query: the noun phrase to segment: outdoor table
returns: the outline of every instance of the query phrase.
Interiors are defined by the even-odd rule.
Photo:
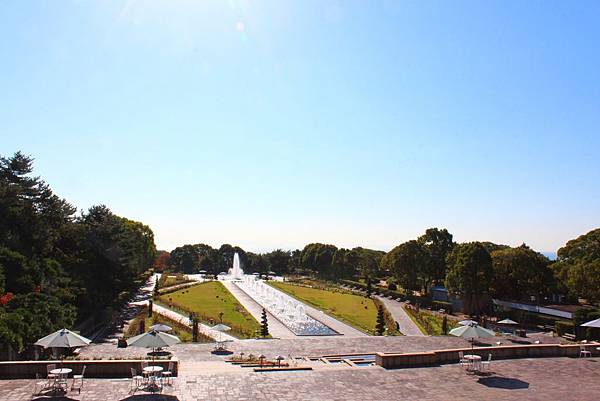
[[[67,378],[70,373],[72,373],[72,369],[66,368],[58,368],[50,371],[50,373],[57,376],[53,384],[53,389],[56,390],[60,389],[65,391],[68,386],[67,385]],[[64,384],[64,389],[63,387]]]
[[[157,374],[163,371],[163,367],[159,366],[148,366],[144,368],[143,369],[143,373],[148,375],[149,377],[148,389],[152,392],[159,389],[159,386],[157,381],[158,377],[158,375]]]
[[[467,354],[469,355],[464,355],[464,359],[470,362],[471,367],[470,371],[475,372],[478,370],[479,363],[482,359],[481,356],[477,355]]]

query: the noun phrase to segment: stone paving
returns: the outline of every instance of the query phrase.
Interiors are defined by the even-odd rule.
[[[598,401],[600,392],[600,358],[548,358],[500,361],[493,361],[490,375],[467,375],[459,365],[449,365],[427,368],[388,370],[378,367],[324,366],[308,372],[256,373],[237,367],[227,370],[208,369],[187,372],[174,380],[173,386],[166,386],[161,395],[151,396],[145,393],[129,394],[129,380],[87,380],[81,394],[69,393],[67,397],[53,399],[91,401],[136,400],[140,401],[151,400],[187,401],[198,400],[224,401],[235,400],[279,400],[283,401],[336,400],[344,401],[365,400],[440,400],[447,401],[470,400],[531,400]],[[0,399],[14,401],[32,400],[33,380],[0,380]]]

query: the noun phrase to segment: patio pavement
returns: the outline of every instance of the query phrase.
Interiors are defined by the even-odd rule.
[[[136,400],[140,401],[151,400],[187,401],[196,400],[279,400],[283,401],[300,400],[341,400],[345,401],[364,400],[438,400],[451,401],[481,399],[500,400],[558,400],[597,401],[600,393],[600,358],[547,358],[500,361],[492,361],[492,373],[488,376],[469,376],[457,365],[426,368],[387,370],[377,367],[364,368],[326,365],[322,364],[313,371],[301,372],[256,373],[237,367],[230,367],[223,362],[206,362],[198,364],[198,370],[184,371],[171,388],[167,386],[161,395],[151,396],[145,393],[129,394],[129,380],[87,380],[81,394],[69,394],[67,399],[88,401]],[[32,380],[0,380],[0,399],[15,401],[31,400]],[[219,364],[226,369],[216,369]]]

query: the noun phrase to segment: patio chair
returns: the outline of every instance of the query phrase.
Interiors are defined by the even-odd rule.
[[[492,356],[491,352],[488,356],[487,360],[481,361],[481,369],[482,371],[486,370],[486,366],[488,371],[491,369],[491,364]]]
[[[170,384],[172,383],[171,380],[173,376],[173,369],[174,365],[173,362],[169,361],[167,370],[163,371],[162,372],[162,376],[165,380],[166,378],[167,383]]]
[[[56,369],[56,364],[48,364],[47,367],[47,377],[49,381],[50,379],[54,380],[59,376],[51,373],[51,371]]]
[[[132,389],[137,390],[140,386],[143,381],[144,381],[144,377],[137,374],[136,370],[134,368],[130,368],[132,377],[130,387],[130,392]]]
[[[52,385],[53,380],[51,381],[47,379],[46,379],[38,373],[36,373],[36,382],[35,382],[33,391],[32,395],[35,396],[39,395],[42,391],[49,389]]]
[[[83,386],[84,377],[86,368],[86,365],[84,365],[82,371],[80,375],[73,375],[73,379],[71,389],[72,392],[76,387],[79,393],[81,393],[81,389]]]
[[[587,350],[585,346],[581,345],[580,346],[580,357],[591,357],[591,351]]]
[[[459,357],[459,363],[461,367],[469,366],[470,362],[464,358],[464,355],[463,351],[459,351],[458,355]]]

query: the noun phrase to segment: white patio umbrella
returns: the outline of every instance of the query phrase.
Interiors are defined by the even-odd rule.
[[[495,337],[495,333],[492,331],[482,327],[476,324],[471,325],[458,327],[451,330],[448,334],[472,341],[471,342],[473,350],[474,344],[474,339],[479,338],[491,338]]]
[[[180,343],[180,339],[176,336],[159,331],[153,330],[150,331],[131,338],[127,340],[128,346],[146,348],[153,348],[151,349],[159,348],[168,347]],[[154,362],[154,353],[152,356]]]
[[[149,328],[152,330],[163,332],[167,332],[172,330],[173,329],[169,326],[164,324],[157,324],[153,325]]]
[[[580,326],[585,327],[587,327],[600,328],[600,318],[581,324]]]
[[[168,347],[175,344],[180,343],[180,339],[176,336],[159,331],[155,330],[150,331],[131,338],[127,340],[128,346],[148,348],[157,348]]]
[[[221,337],[223,332],[231,330],[231,327],[228,326],[221,323],[212,327],[211,329],[215,330],[220,332],[219,337],[219,342],[221,342]]]
[[[66,348],[68,349],[82,347],[89,345],[92,341],[82,336],[67,329],[61,329],[40,339],[34,344],[46,348]],[[63,357],[61,354],[61,367],[63,362]]]
[[[478,325],[477,324],[479,323],[473,320],[463,320],[458,323],[458,324],[462,326]]]
[[[498,324],[513,325],[518,325],[519,323],[507,318],[497,322]]]

